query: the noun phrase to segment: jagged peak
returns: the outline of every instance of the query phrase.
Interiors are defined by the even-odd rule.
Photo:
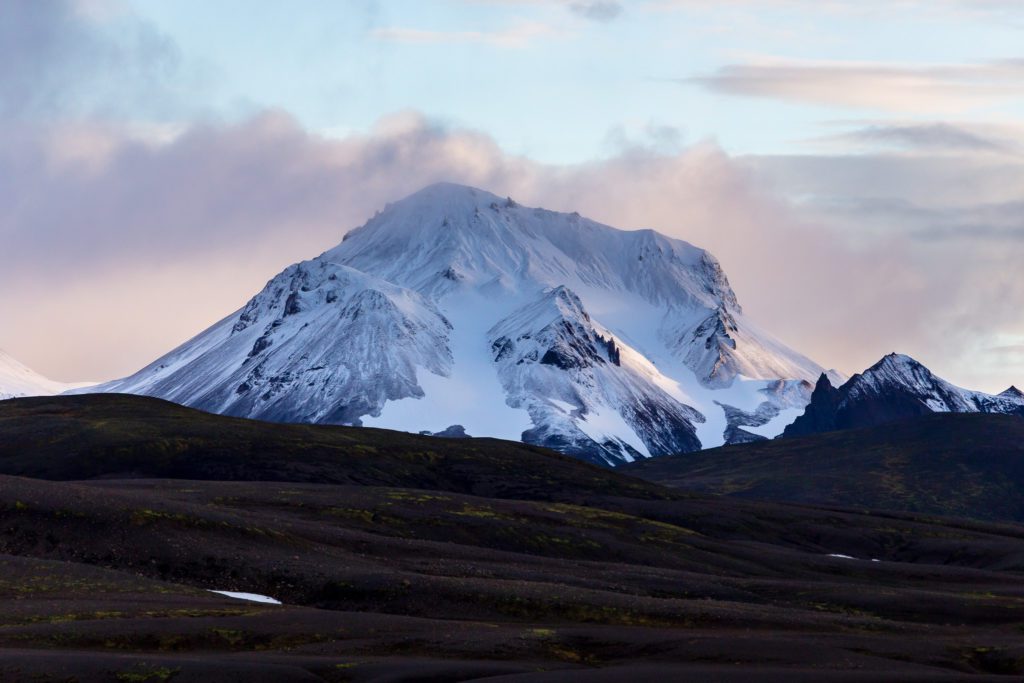
[[[590,325],[591,319],[578,295],[568,287],[563,285],[545,290],[538,298],[519,309],[493,328],[492,333],[501,328],[507,328],[504,332],[521,331],[527,329],[540,330],[560,320],[568,320]]]
[[[1024,400],[1024,393],[1014,385],[1011,386],[999,394],[997,394],[1001,397],[1016,399],[1020,399]]]
[[[845,386],[855,394],[868,387],[873,387],[877,390],[884,386],[903,385],[925,393],[933,391],[940,387],[945,387],[952,391],[954,387],[935,375],[931,370],[910,356],[894,352],[890,353],[866,370],[852,378]]]
[[[932,374],[925,366],[915,359],[905,354],[893,352],[886,355],[876,363],[863,372],[860,376],[869,376],[884,373],[896,373],[902,375],[906,375],[919,373],[922,371]]]
[[[572,289],[565,285],[559,285],[549,289],[545,294],[547,298],[556,302],[563,302],[576,308],[583,309],[583,305],[581,299]]]

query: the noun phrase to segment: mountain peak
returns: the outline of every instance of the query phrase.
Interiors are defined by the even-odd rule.
[[[0,349],[0,399],[29,396],[54,395],[75,387],[88,386],[84,384],[66,384],[45,378]]]
[[[509,196],[503,197],[476,187],[449,182],[438,182],[427,186],[393,203],[389,203],[378,215],[397,213],[401,215],[419,214],[429,216],[442,216],[451,219],[459,215],[477,214],[485,210],[519,209],[520,205]]]
[[[431,296],[442,297],[456,290],[487,288],[531,294],[563,283],[577,292],[596,289],[639,295],[651,303],[713,310],[724,307],[731,312],[742,312],[718,261],[704,250],[650,230],[620,230],[574,214],[524,206],[481,189],[449,183],[436,183],[388,206],[364,225],[348,233],[342,243],[320,258],[359,269]]]
[[[907,355],[893,352],[886,355],[876,363],[863,372],[859,378],[860,382],[872,384],[877,382],[890,383],[894,382],[901,383],[911,382],[916,383],[929,382],[933,376],[929,369],[915,359]]]
[[[999,394],[1000,397],[1015,399],[1020,399],[1024,400],[1024,393],[1014,385],[1011,385],[1010,387]]]
[[[474,187],[450,182],[438,182],[429,185],[397,202],[394,204],[433,202],[460,202],[488,204],[500,198],[496,194]]]
[[[923,367],[918,361],[908,355],[895,352],[891,352],[883,357],[874,367],[884,366],[909,367]]]
[[[719,262],[704,249],[650,230],[622,230],[570,213],[530,207],[474,187],[437,182],[386,207],[335,248],[278,274],[241,310],[129,378],[102,386],[101,390],[151,394],[207,410],[260,419],[365,424],[435,433],[446,425],[461,425],[472,435],[520,438],[609,464],[641,456],[690,450],[726,440],[730,422],[764,426],[761,417],[725,411],[715,400],[719,389],[739,383],[746,394],[760,399],[767,381],[815,379],[822,368],[747,322]]]

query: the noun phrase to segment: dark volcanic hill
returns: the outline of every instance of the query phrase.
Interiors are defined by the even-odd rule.
[[[631,465],[624,472],[661,484],[688,490],[756,499],[820,505],[907,511],[995,520],[1024,521],[1024,419],[1003,415],[941,413],[871,428],[840,431],[726,447]]]
[[[549,490],[656,498],[665,494],[652,486],[537,446],[493,439],[438,438],[380,429],[272,423],[211,414],[158,399],[134,395],[98,394],[91,395],[43,397],[0,401],[0,474],[55,480],[167,478],[198,480],[270,481],[405,487],[454,491],[475,495],[531,498]]]

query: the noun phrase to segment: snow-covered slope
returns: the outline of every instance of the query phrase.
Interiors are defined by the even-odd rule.
[[[636,458],[722,444],[728,433],[741,438],[776,435],[810,396],[811,382],[823,369],[780,343],[746,319],[718,262],[707,251],[649,230],[621,231],[575,215],[525,207],[474,188],[439,183],[389,206],[320,257],[286,269],[245,307],[132,377],[102,386],[99,390],[146,393],[217,412],[276,420],[345,423],[434,432],[459,424],[471,435],[513,438],[552,446],[594,461],[612,464]]]
[[[0,349],[0,400],[19,397],[32,396],[54,395],[76,387],[84,386],[80,384],[75,385],[62,383],[50,380],[40,375],[18,361]]]
[[[803,415],[785,429],[786,437],[849,428],[867,427],[938,412],[973,413],[977,412],[1024,416],[1024,395],[1013,386],[997,396],[960,388],[936,376],[924,366],[909,356],[894,353],[886,356],[862,374],[855,375],[839,388],[833,387],[826,377],[821,378]]]
[[[424,395],[417,383],[417,369],[443,375],[450,371],[451,357],[448,348],[449,324],[434,305],[416,293],[336,263],[320,260],[292,265],[266,285],[245,307],[124,382],[105,385],[102,390],[149,394],[214,412],[286,422],[358,423],[360,417],[378,410],[385,402]]]
[[[489,332],[488,340],[509,406],[526,409],[535,427],[523,436],[524,440],[555,446],[561,451],[583,457],[592,454],[596,443],[606,460],[613,461],[657,454],[685,452],[701,448],[693,424],[706,421],[702,414],[668,394],[673,381],[662,375],[652,363],[590,318],[578,296],[562,285],[542,293],[538,300],[519,309],[496,324]]]

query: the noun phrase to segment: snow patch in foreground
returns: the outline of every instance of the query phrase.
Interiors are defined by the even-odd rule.
[[[216,590],[210,590],[210,592],[241,600],[260,603],[269,604],[281,605],[281,602],[271,597],[258,594],[243,592]]]
[[[835,553],[827,554],[827,558],[828,557],[844,559],[853,560],[859,559],[852,556],[841,554]],[[874,562],[880,562],[880,560],[876,558],[873,558],[869,561]]]

